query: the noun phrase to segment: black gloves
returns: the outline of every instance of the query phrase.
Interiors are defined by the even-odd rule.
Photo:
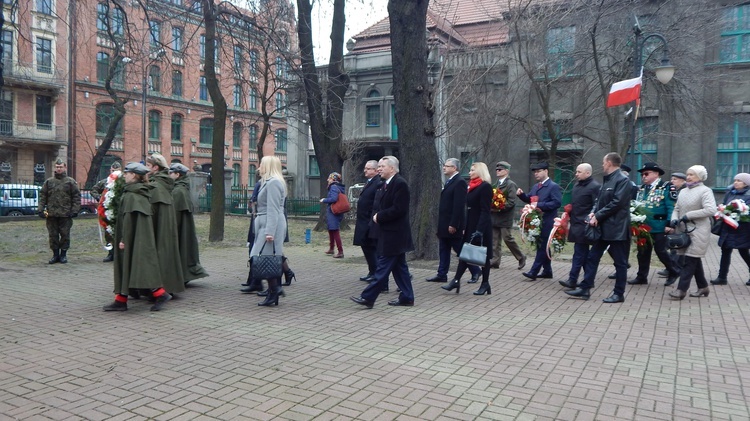
[[[680,221],[685,223],[689,222],[689,219],[686,215],[684,216],[680,219]]]
[[[669,224],[669,227],[674,228],[678,225],[680,221],[676,219],[672,220],[671,220]]]
[[[41,212],[37,212],[37,215],[41,218],[46,218],[46,217],[43,211],[39,211]]]

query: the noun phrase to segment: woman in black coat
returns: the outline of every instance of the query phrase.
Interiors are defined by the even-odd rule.
[[[490,262],[492,258],[492,226],[490,216],[491,205],[493,194],[490,175],[486,164],[477,161],[471,167],[469,174],[470,179],[466,201],[467,210],[466,225],[463,238],[464,242],[468,242],[474,233],[478,232],[482,234],[482,244],[487,247],[487,258],[482,271],[482,283],[474,295],[492,294],[489,282]],[[467,263],[460,260],[453,280],[442,288],[448,291],[455,289],[460,292],[460,279],[468,267]],[[478,244],[478,239],[473,242]]]
[[[718,277],[710,282],[714,285],[724,285],[728,283],[727,277],[732,255],[733,249],[737,249],[750,270],[750,222],[740,222],[738,228],[734,229],[723,223],[718,243],[722,250]],[[739,199],[750,205],[750,174],[746,173],[739,173],[735,177],[732,187],[726,193],[722,204],[728,205],[732,200]],[[745,283],[750,287],[750,279]]]

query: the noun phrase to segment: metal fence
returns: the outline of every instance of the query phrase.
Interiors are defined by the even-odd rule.
[[[249,186],[233,186],[226,195],[225,202],[225,212],[232,214],[247,214],[250,201],[253,191],[253,187]],[[288,216],[303,216],[318,215],[320,212],[320,205],[319,198],[288,198],[286,204]],[[206,191],[206,195],[200,195],[198,200],[200,212],[210,212],[211,208],[211,185],[207,185]]]

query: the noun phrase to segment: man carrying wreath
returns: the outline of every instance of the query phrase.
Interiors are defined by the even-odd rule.
[[[515,204],[517,196],[516,192],[518,188],[515,182],[509,178],[509,173],[512,165],[505,161],[501,161],[496,164],[497,183],[493,191],[493,202],[491,208],[491,217],[493,236],[493,257],[490,263],[492,268],[499,268],[502,245],[501,238],[505,243],[509,250],[518,262],[518,269],[520,270],[526,265],[526,257],[513,237],[512,232]]]

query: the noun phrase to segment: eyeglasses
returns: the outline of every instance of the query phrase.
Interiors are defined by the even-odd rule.
[[[365,170],[377,170],[377,168],[367,167],[365,167]]]
[[[454,168],[457,166],[450,164],[444,164],[443,167],[454,167]]]

